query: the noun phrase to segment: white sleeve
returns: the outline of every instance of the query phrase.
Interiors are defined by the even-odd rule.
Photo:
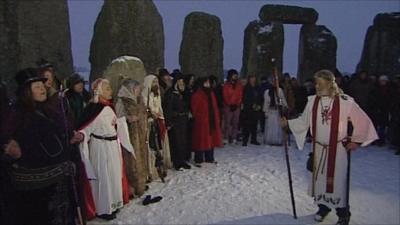
[[[305,147],[304,146],[306,139],[307,134],[310,126],[311,114],[312,107],[313,101],[309,98],[306,106],[302,114],[302,115],[295,119],[289,120],[288,119],[288,123],[289,127],[293,134],[296,140],[297,147],[301,150]]]
[[[349,116],[353,126],[353,133],[351,139],[352,142],[362,143],[363,147],[369,144],[378,139],[378,135],[377,134],[374,126],[370,119],[364,111],[359,107],[357,103],[353,102],[352,102]]]
[[[90,153],[88,145],[88,143],[90,139],[90,135],[94,129],[96,120],[98,118],[96,118],[89,124],[84,128],[78,131],[84,135],[84,139],[80,144],[80,152],[82,161],[85,167],[86,173],[89,180],[95,180],[96,178],[93,167],[90,161]]]
[[[117,131],[118,137],[122,146],[129,152],[132,154],[135,159],[136,159],[135,153],[134,151],[134,147],[132,146],[129,134],[128,126],[125,117],[122,117],[117,119]]]

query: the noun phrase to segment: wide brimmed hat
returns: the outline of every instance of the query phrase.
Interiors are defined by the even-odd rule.
[[[46,82],[47,80],[48,79],[44,77],[40,77],[37,70],[33,68],[26,68],[16,73],[15,78],[16,81],[18,85],[19,86],[21,87],[37,81]]]

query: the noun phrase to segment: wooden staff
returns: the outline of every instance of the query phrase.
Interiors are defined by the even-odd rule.
[[[291,170],[289,157],[288,150],[288,133],[287,129],[283,129],[283,141],[285,152],[286,163],[287,167],[289,184],[291,197],[291,202],[293,211],[293,215],[295,219],[297,219],[297,215],[296,210],[295,201],[292,182]],[[282,100],[279,94],[279,80],[278,73],[275,61],[275,58],[272,58],[271,61],[273,65],[273,76],[275,80],[275,95],[278,101],[277,106],[278,104],[278,110],[281,118],[285,118],[283,111]]]

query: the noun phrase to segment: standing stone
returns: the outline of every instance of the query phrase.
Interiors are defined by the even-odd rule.
[[[357,71],[363,70],[368,72],[369,74],[378,76],[384,74],[391,76],[396,74],[400,74],[400,11],[395,13],[381,13],[376,15],[373,25],[369,27],[366,35],[361,59],[357,67]]]
[[[133,79],[143,84],[144,78],[146,75],[146,71],[143,62],[139,58],[130,56],[122,56],[113,60],[104,72],[102,76],[110,81],[110,85],[113,91],[113,99],[117,99],[118,91],[123,80],[129,78]]]
[[[15,86],[13,77],[16,71],[26,67],[35,67],[40,58],[44,58],[55,66],[58,79],[63,79],[71,74],[73,70],[69,17],[67,0],[40,1],[41,0],[2,0],[0,4],[0,68],[1,78],[6,81],[10,81],[9,86],[12,90]]]
[[[275,58],[278,71],[282,72],[282,62],[284,42],[284,31],[282,23],[276,22],[268,22],[268,23],[256,20],[249,23],[244,32],[244,43],[242,65],[242,75],[246,77],[249,75],[255,75],[258,77],[271,75],[273,69],[273,65],[270,58]]]
[[[216,16],[200,12],[192,12],[185,19],[183,31],[183,35],[179,55],[179,60],[183,74],[193,74],[197,77],[203,77],[211,75],[215,75],[221,79],[223,78],[223,40],[220,19]]]
[[[267,4],[262,7],[259,14],[259,18],[264,22],[273,21],[279,21],[285,24],[315,24],[318,18],[318,13],[315,9],[295,6],[281,5],[273,5]]]
[[[336,61],[337,41],[335,36],[329,29],[324,26],[320,25],[303,25],[300,32],[299,49],[299,54],[298,77],[303,82],[309,78],[313,78],[315,72],[319,70],[324,69],[334,70],[336,67]]]
[[[140,58],[143,62],[148,73],[155,73],[157,68],[164,67],[164,35],[162,18],[153,2],[148,0],[105,0],[102,8],[95,25],[91,47],[89,60],[91,64],[91,70],[90,79],[93,80],[101,76],[104,71],[111,61],[119,56],[128,55],[134,56]]]

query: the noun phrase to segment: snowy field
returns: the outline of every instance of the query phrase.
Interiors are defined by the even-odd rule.
[[[318,224],[312,220],[316,209],[311,198],[307,194],[310,173],[305,168],[308,153],[312,147],[308,144],[304,151],[295,150],[293,141],[290,147],[291,164],[298,219],[293,219],[288,184],[286,166],[283,147],[255,146],[242,147],[238,145],[230,145],[216,151],[217,165],[206,164],[202,167],[184,171],[170,171],[165,184],[158,182],[150,183],[150,189],[147,194],[155,196],[160,195],[164,198],[161,202],[145,206],[141,205],[142,199],[135,199],[123,208],[115,220],[108,222],[98,219],[93,220],[88,224],[235,224]],[[374,147],[368,147],[357,150],[352,156],[352,169],[350,203],[352,215],[350,224],[400,224],[400,177],[400,157],[395,155],[393,149]],[[335,213],[331,212],[324,222],[319,224],[335,224],[337,220]]]

